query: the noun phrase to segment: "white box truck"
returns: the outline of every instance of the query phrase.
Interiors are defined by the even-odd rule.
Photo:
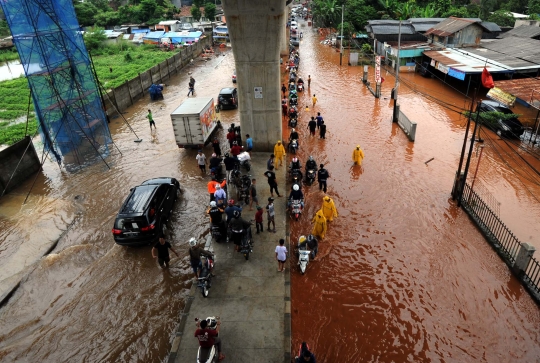
[[[171,119],[175,136],[176,142],[179,148],[200,148],[209,143],[212,135],[217,129],[221,127],[221,123],[217,118],[216,111],[213,98],[205,97],[188,98],[175,110],[171,114]]]

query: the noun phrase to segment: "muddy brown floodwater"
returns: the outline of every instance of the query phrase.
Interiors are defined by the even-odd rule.
[[[540,358],[540,314],[537,306],[480,234],[464,212],[449,198],[457,167],[466,123],[460,115],[429,101],[402,84],[399,95],[402,110],[418,124],[415,143],[409,142],[399,127],[391,123],[392,109],[390,93],[395,78],[383,71],[383,97],[377,101],[361,82],[361,67],[339,66],[339,52],[320,43],[317,34],[301,23],[305,35],[301,45],[299,75],[312,78],[310,93],[317,95],[318,103],[309,113],[303,113],[299,124],[301,147],[299,157],[304,162],[310,154],[331,172],[328,193],[335,201],[340,216],[329,224],[327,236],[320,244],[319,255],[302,277],[292,257],[292,320],[293,350],[297,351],[301,341],[307,341],[320,361],[329,362],[538,362]],[[501,217],[522,240],[539,246],[538,236],[539,202],[530,194],[539,193],[538,182],[530,182],[515,175],[512,160],[508,165],[497,156],[494,144],[502,142],[489,132],[493,142],[487,141],[479,173],[482,183],[500,203]],[[414,74],[402,74],[417,89],[460,107],[467,106],[460,94],[434,79],[426,79]],[[311,218],[321,205],[323,195],[316,186],[306,187],[306,210],[300,222],[291,222],[291,241],[311,232]],[[325,140],[308,137],[307,119],[318,111],[324,117],[328,132]],[[356,144],[360,144],[366,155],[362,166],[352,166],[351,155]],[[301,98],[301,110],[312,103],[307,92]],[[471,163],[473,171],[478,159],[476,154]]]
[[[390,123],[392,77],[386,74],[382,99],[376,101],[361,83],[361,67],[339,67],[339,53],[318,43],[318,38],[303,22],[299,23],[305,35],[301,48],[300,74],[313,77],[310,91],[319,97],[314,111],[320,111],[328,124],[327,140],[307,142],[306,113],[300,123],[302,162],[311,154],[330,170],[329,194],[335,199],[340,215],[331,225],[316,262],[311,263],[305,277],[292,267],[293,348],[306,339],[323,362],[536,362],[540,353],[538,308],[461,210],[448,199],[464,133],[465,120],[402,86],[399,94],[403,110],[418,122],[417,142],[409,143],[400,129]],[[194,152],[176,148],[169,115],[186,97],[189,72],[197,79],[196,95],[216,97],[221,87],[230,86],[234,60],[229,50],[226,55],[199,62],[167,82],[164,101],[152,103],[145,97],[124,114],[143,141],[140,145],[120,118],[114,119],[110,129],[121,153],[114,149],[108,160],[110,171],[100,162],[77,173],[68,173],[48,160],[26,206],[21,206],[31,181],[0,201],[0,282],[10,281],[20,275],[25,276],[19,288],[0,312],[0,362],[161,362],[166,359],[176,324],[190,286],[187,239],[207,234],[206,220],[202,217],[207,200],[206,183],[197,170]],[[169,272],[160,271],[147,248],[125,248],[114,245],[111,232],[114,217],[130,188],[147,179],[159,176],[178,177],[185,193],[176,206],[167,236],[182,257],[173,259]],[[501,204],[501,217],[522,240],[538,245],[538,204],[524,186],[538,193],[536,184],[521,179],[487,146],[480,169],[481,180]],[[305,187],[307,197],[306,212],[301,221],[292,225],[292,238],[311,231],[309,217],[319,208],[322,195],[313,187]],[[434,80],[404,74],[419,87],[460,106],[464,104],[460,95]],[[70,222],[74,223],[51,255],[39,260],[39,256]],[[351,150],[359,142],[367,155],[362,167],[351,167]],[[145,115],[148,108],[152,108],[158,131],[151,135]],[[223,123],[238,122],[237,110],[220,112]],[[307,91],[301,101],[308,100]]]
[[[49,160],[44,165],[44,175],[39,178],[27,204],[20,206],[30,187],[31,180],[0,201],[0,250],[1,282],[9,281],[21,274],[26,277],[9,301],[0,311],[0,362],[160,362],[166,359],[180,312],[191,284],[191,276],[187,254],[187,242],[191,236],[201,237],[207,233],[206,218],[202,218],[207,202],[206,179],[201,177],[195,161],[196,151],[179,149],[176,145],[169,115],[187,97],[188,71],[197,79],[196,95],[215,98],[221,87],[230,86],[234,64],[232,52],[228,51],[207,61],[197,60],[181,74],[165,82],[164,101],[149,103],[148,96],[140,100],[124,114],[142,140],[140,144],[132,142],[136,138],[119,117],[111,122],[112,137],[123,155],[112,147],[112,154],[107,160],[112,170],[99,162],[74,174],[68,173]],[[176,206],[167,236],[182,257],[172,256],[172,268],[164,273],[151,256],[150,247],[126,248],[115,245],[111,233],[114,218],[130,188],[150,178],[170,175],[180,181],[183,194]],[[74,220],[73,226],[60,241],[53,253],[40,260],[40,256],[64,228]],[[147,108],[152,108],[158,131],[151,134],[145,117]],[[221,111],[221,119],[226,124],[238,121],[238,111]]]

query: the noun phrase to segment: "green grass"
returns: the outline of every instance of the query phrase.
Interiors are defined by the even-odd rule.
[[[138,46],[127,42],[123,42],[118,45],[104,46],[92,53],[97,76],[102,86],[108,89],[116,87],[168,58],[172,57],[179,50],[165,52],[151,45],[144,45]],[[29,88],[26,78],[21,77],[8,81],[0,82],[0,144],[12,144],[25,136],[26,122],[16,124],[12,122],[27,115],[28,106]],[[37,128],[37,121],[34,115],[33,101],[29,105],[31,113],[28,130],[29,135],[33,135]],[[3,56],[12,56],[7,53],[0,52],[0,61]]]
[[[0,62],[4,62],[16,60],[19,60],[19,56],[17,51],[15,47],[12,47],[8,49],[4,49],[0,50]]]

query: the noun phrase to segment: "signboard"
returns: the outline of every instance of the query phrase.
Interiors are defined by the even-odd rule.
[[[261,99],[263,98],[262,87],[254,87],[254,98],[257,99]]]
[[[450,68],[446,66],[440,63],[439,63],[437,67],[438,70],[445,74],[447,74],[449,69]]]
[[[498,102],[508,106],[508,107],[512,107],[513,106],[516,99],[516,96],[514,96],[506,92],[505,93],[502,89],[495,87],[491,89],[490,90],[486,96],[491,99]]]
[[[453,68],[449,68],[448,75],[455,78],[460,80],[464,80],[466,75],[465,72]]]
[[[381,77],[380,68],[381,60],[381,56],[376,56],[375,61],[375,81],[377,84],[381,83]]]

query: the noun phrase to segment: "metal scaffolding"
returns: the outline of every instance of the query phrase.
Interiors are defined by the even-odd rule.
[[[23,66],[32,96],[40,133],[46,150],[51,152],[58,163],[84,165],[98,158],[102,159],[109,154],[109,145],[112,141],[95,76],[92,70],[92,66],[75,13],[72,0],[2,0],[0,3],[4,12]]]

